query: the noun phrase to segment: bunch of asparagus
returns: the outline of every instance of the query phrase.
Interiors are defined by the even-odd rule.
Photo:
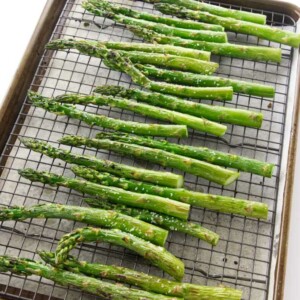
[[[212,30],[208,28],[205,30],[198,29],[197,24],[193,29],[193,25],[198,23],[187,24],[186,22],[191,23],[191,21],[176,19],[173,21],[169,18],[156,16],[152,14],[142,13],[102,0],[87,0],[81,5],[86,9],[93,14],[110,18],[122,24],[147,40],[147,41],[173,45],[179,45],[183,47],[194,48],[211,52],[215,54],[229,56],[246,59],[271,61],[280,62],[281,58],[281,50],[269,47],[247,46],[237,45],[228,43],[226,37],[223,32]],[[163,13],[175,15],[181,18],[199,20],[208,23],[213,23],[216,25],[220,25],[226,29],[243,33],[251,34],[274,41],[298,47],[300,42],[300,35],[290,32],[281,30],[264,25],[256,24],[246,21],[225,17],[204,12],[198,10],[194,11],[185,7],[185,1],[171,1],[168,3],[156,3],[169,1],[163,1],[151,0],[147,2],[156,2],[155,7]]]
[[[219,287],[207,287],[194,284],[180,283],[134,271],[129,269],[116,266],[89,263],[85,261],[79,261],[75,258],[70,256],[57,268],[55,262],[55,257],[54,253],[48,252],[39,252],[40,256],[48,265],[33,260],[8,256],[0,256],[0,272],[9,272],[24,276],[37,275],[51,280],[58,284],[65,286],[73,286],[104,299],[121,300],[178,300],[182,299],[193,300],[240,300],[242,296],[242,292],[231,288]],[[100,280],[99,278],[109,279],[130,284],[141,288],[141,290],[126,287],[122,285],[117,285]]]

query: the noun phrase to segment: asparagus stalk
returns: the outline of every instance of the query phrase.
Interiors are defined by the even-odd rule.
[[[161,16],[155,14],[151,14],[146,12],[138,11],[106,1],[102,1],[88,0],[83,3],[83,7],[89,5],[93,9],[95,7],[101,10],[107,10],[109,9],[116,14],[124,15],[130,17],[137,19],[140,19],[157,23],[159,23],[175,27],[196,30],[222,31],[224,31],[223,27],[219,25],[210,24],[193,21],[177,19]]]
[[[132,111],[140,114],[146,116],[154,118],[165,121],[168,121],[176,124],[185,125],[193,129],[212,134],[218,136],[223,136],[227,130],[226,126],[200,118],[161,108],[157,108],[157,107],[122,98],[99,95],[100,96],[89,95],[69,94],[65,94],[54,98],[55,101],[65,103],[80,104],[85,105],[89,104],[102,105],[107,105],[112,107],[116,107]]]
[[[64,136],[60,141],[61,143],[74,146],[80,146],[84,145],[88,147],[99,148],[113,151],[122,154],[141,159],[162,165],[162,166],[175,168],[186,172],[192,174],[202,177],[206,179],[222,185],[227,185],[233,182],[239,177],[239,173],[234,171],[228,170],[205,162],[157,149],[136,145],[124,143],[107,139],[91,139],[83,137],[69,135],[71,136]]]
[[[81,165],[94,169],[98,171],[104,171],[121,177],[143,181],[148,182],[159,185],[162,185],[170,187],[179,188],[183,186],[183,177],[179,175],[169,172],[165,172],[157,171],[134,167],[122,164],[107,160],[103,160],[95,157],[72,153],[68,151],[62,149],[56,148],[45,142],[29,138],[20,138],[20,141],[27,147],[32,150],[46,155],[52,158],[56,158],[60,159],[69,163]]]
[[[153,77],[160,80],[171,83],[187,85],[191,86],[204,87],[220,87],[231,86],[234,92],[247,94],[262,97],[268,97],[273,98],[275,94],[275,90],[273,86],[264,85],[256,83],[249,82],[227,78],[197,74],[190,73],[164,69],[160,69],[150,65],[143,65],[139,64],[135,66],[144,73],[148,77]]]
[[[86,168],[73,168],[72,170],[79,176],[84,178],[89,181],[105,185],[118,187],[126,190],[157,195],[193,205],[194,206],[208,209],[224,213],[230,213],[255,218],[267,219],[268,211],[268,207],[266,204],[247,200],[224,196],[208,194],[192,191],[181,188],[182,189],[177,189],[165,187],[161,187],[137,181],[120,178],[114,176],[106,173],[102,173]]]
[[[159,212],[182,219],[187,220],[189,213],[190,205],[158,196],[136,193],[119,188],[106,186],[97,184],[83,180],[74,179],[47,172],[41,172],[30,169],[19,170],[19,174],[23,177],[33,182],[40,182],[54,186],[61,186],[76,190],[80,192],[96,196],[103,199],[106,199],[113,202],[147,209]]]
[[[155,53],[168,54],[176,56],[181,56],[200,60],[205,61],[210,61],[210,52],[186,48],[167,45],[159,45],[143,43],[125,42],[112,42],[108,41],[106,42],[97,42],[98,47],[105,47],[108,49],[114,50],[133,51],[143,52],[150,53]]]
[[[196,40],[202,40],[214,42],[219,43],[223,43],[227,42],[227,36],[225,32],[219,31],[197,30],[193,30],[181,28],[170,26],[160,23],[158,23],[141,19],[138,19],[119,14],[114,13],[111,7],[114,4],[108,3],[110,7],[106,5],[99,10],[95,6],[90,3],[85,2],[82,5],[85,9],[94,14],[98,16],[105,17],[109,18],[119,23],[126,25],[130,25],[139,26],[153,30],[156,32],[168,35],[184,38]],[[100,2],[104,4],[104,1]]]
[[[57,246],[55,254],[55,263],[59,265],[63,263],[68,257],[68,252],[75,247],[77,243],[92,242],[97,242],[102,241],[114,244],[115,245],[122,246],[135,252],[151,262],[154,265],[158,267],[179,281],[181,281],[184,275],[184,266],[183,262],[170,253],[164,248],[150,243],[131,234],[123,232],[117,229],[107,229],[88,227],[77,229],[70,233],[63,236]]]
[[[186,137],[188,134],[187,127],[182,125],[169,125],[151,124],[147,124],[111,118],[103,115],[99,115],[93,114],[77,109],[73,106],[67,105],[63,105],[43,96],[31,91],[29,91],[28,95],[34,106],[42,108],[50,112],[60,115],[65,115],[71,118],[79,119],[87,124],[92,126],[96,125],[101,127],[106,128],[143,135],[151,135],[181,137]]]
[[[198,224],[191,222],[186,222],[176,218],[142,209],[132,208],[122,205],[118,205],[112,204],[108,202],[102,201],[100,203],[98,199],[87,198],[83,200],[85,200],[87,204],[93,207],[112,210],[116,211],[121,213],[138,219],[164,228],[170,230],[182,232],[200,239],[205,241],[213,245],[217,245],[219,239],[219,235],[203,227]],[[92,177],[88,176],[89,170],[86,168],[73,169],[74,173],[84,173],[84,177]]]
[[[89,263],[85,261],[80,261],[72,256],[68,256],[67,260],[62,265],[63,269],[76,273],[81,273],[96,278],[103,278],[117,281],[136,286],[150,292],[183,298],[187,300],[240,300],[242,295],[242,291],[224,287],[209,287],[186,283],[179,283],[162,278],[150,275],[126,268],[112,265],[105,265],[97,263]],[[51,252],[40,251],[39,254],[44,261],[49,264],[55,267],[55,254]]]
[[[210,163],[233,168],[243,171],[256,174],[267,177],[272,177],[273,170],[274,168],[274,164],[263,162],[258,160],[252,159],[242,156],[235,155],[219,151],[214,150],[204,147],[198,147],[186,145],[182,145],[173,143],[163,140],[157,140],[135,136],[129,135],[110,133],[103,133],[105,132],[97,134],[97,138],[102,139],[109,139],[115,141],[132,144],[163,150],[180,155],[190,157],[196,159],[205,161]]]
[[[181,56],[157,53],[152,53],[150,56],[147,52],[139,51],[128,51],[118,50],[118,52],[122,57],[127,58],[134,63],[151,64],[163,67],[167,67],[172,69],[179,70],[194,72],[196,73],[211,74],[216,71],[219,65],[217,63],[186,57]],[[96,42],[92,41],[80,40],[65,40],[54,40],[48,43],[46,47],[49,49],[61,50],[64,49],[75,49],[84,54],[99,58],[108,60],[110,54],[112,50],[106,48],[103,43]]]
[[[176,37],[168,36],[160,34],[148,29],[135,26],[127,26],[130,30],[148,42],[162,44],[166,44],[183,47],[207,51],[217,55],[221,55],[243,59],[259,61],[264,61],[281,62],[281,48],[275,48],[259,46],[252,46],[242,45],[227,43],[216,43],[203,41],[199,41],[183,39]]]
[[[196,11],[205,11],[211,14],[228,18],[231,18],[259,24],[266,24],[266,16],[262,14],[253,13],[239,10],[230,9],[202,2],[191,0],[146,0],[146,2],[155,3],[167,3],[176,5],[180,6]]]
[[[251,111],[232,108],[228,108],[223,106],[215,106],[189,101],[176,97],[159,93],[151,93],[135,89],[128,89],[118,86],[100,86],[95,88],[94,92],[101,94],[135,99],[135,100],[177,111],[214,121],[227,123],[251,127],[260,128],[263,120],[263,114]]]
[[[169,233],[165,230],[147,223],[139,220],[126,214],[119,213],[111,210],[97,209],[75,206],[55,204],[43,204],[39,205],[35,205],[30,207],[24,207],[0,208],[0,221],[13,220],[24,220],[28,218],[53,218],[66,219],[80,222],[91,225],[102,227],[119,229],[125,232],[131,233],[138,237],[149,241],[155,244],[162,246],[164,245]]]
[[[194,20],[198,20],[204,22],[216,24],[223,26],[226,30],[252,35],[271,41],[276,42],[298,48],[300,44],[300,34],[289,31],[282,30],[274,27],[264,25],[256,24],[249,22],[238,20],[231,18],[227,18],[215,15],[205,12],[198,11],[187,9],[181,6],[178,6],[165,3],[159,3],[154,7],[163,13],[177,16],[178,17],[186,18]]]
[[[176,298],[148,292],[141,290],[133,289],[99,280],[92,277],[82,275],[77,272],[71,272],[60,269],[54,267],[50,267],[41,263],[31,260],[22,258],[18,258],[10,256],[0,256],[0,272],[10,272],[15,274],[28,276],[29,275],[34,275],[43,277],[53,281],[58,284],[64,286],[74,286],[84,291],[98,296],[103,299],[120,300],[139,300],[143,299],[148,300],[178,300],[183,298]]]

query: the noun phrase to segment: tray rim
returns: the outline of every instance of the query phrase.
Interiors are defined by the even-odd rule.
[[[44,48],[49,39],[68,0],[47,0],[46,4],[22,58],[5,97],[0,112],[0,154],[2,155],[5,145],[9,138],[22,106],[24,99],[38,68]],[[288,243],[289,222],[290,216],[294,181],[295,161],[297,146],[297,134],[299,129],[300,109],[300,51],[298,48],[298,58],[296,70],[295,91],[293,91],[295,95],[291,125],[290,142],[287,148],[287,160],[285,181],[283,184],[283,201],[278,242],[278,251],[275,266],[274,285],[273,289],[268,298],[272,296],[274,300],[284,300],[284,288],[286,268]],[[266,0],[262,2],[258,0],[213,0],[223,4],[241,5],[256,9],[266,9],[286,14],[293,18],[296,23],[300,24],[300,7],[285,0]],[[5,299],[5,295],[0,292],[2,299]]]

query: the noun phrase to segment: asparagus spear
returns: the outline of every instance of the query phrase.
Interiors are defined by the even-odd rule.
[[[207,51],[217,55],[222,55],[226,56],[239,58],[243,59],[259,61],[264,61],[281,62],[281,48],[275,48],[259,46],[254,46],[242,45],[227,43],[217,43],[201,41],[190,40],[184,39],[177,37],[168,36],[160,34],[148,29],[135,26],[128,26],[128,29],[144,39],[144,40],[148,42],[162,44],[166,44],[183,47]]]
[[[33,182],[36,181],[55,186],[61,186],[76,190],[80,192],[96,196],[103,199],[106,199],[115,203],[120,203],[125,205],[138,207],[160,212],[182,219],[187,220],[189,213],[190,205],[182,203],[158,196],[130,192],[120,188],[105,186],[82,180],[61,176],[53,173],[36,171],[28,168],[28,169],[19,170],[19,174],[23,177]]]
[[[82,5],[85,9],[94,14],[98,16],[109,18],[119,23],[126,25],[130,25],[139,26],[153,30],[156,32],[168,35],[174,36],[178,36],[182,38],[197,40],[202,40],[214,42],[219,43],[223,43],[227,42],[227,36],[225,32],[218,31],[198,30],[193,30],[181,28],[170,26],[160,23],[153,22],[141,19],[132,18],[122,14],[114,13],[112,8],[113,4],[109,3],[109,7],[105,4],[100,10],[90,3],[85,2]],[[104,1],[100,2],[104,4]]]
[[[118,285],[102,281],[98,279],[80,274],[59,269],[54,267],[50,267],[41,263],[28,259],[9,256],[0,256],[0,272],[11,272],[20,275],[34,275],[43,277],[53,281],[58,284],[63,286],[67,286],[71,285],[80,289],[83,291],[96,295],[103,299],[120,300],[178,300],[183,298],[176,298],[148,292],[141,290],[133,289],[120,285]]]
[[[238,93],[242,93],[262,97],[267,97],[274,98],[275,90],[273,86],[264,85],[256,83],[249,82],[227,78],[197,74],[190,73],[164,69],[160,69],[150,65],[145,65],[137,64],[136,67],[144,73],[148,77],[153,77],[157,79],[171,83],[179,84],[202,87],[215,86],[215,87],[230,86],[232,87],[234,92]]]
[[[183,99],[176,97],[159,93],[151,93],[135,89],[128,89],[118,86],[100,86],[95,88],[94,92],[106,95],[117,96],[127,98],[131,98],[143,102],[173,110],[192,115],[205,118],[214,121],[227,123],[251,127],[260,128],[263,120],[263,114],[251,111],[232,108],[228,108],[223,106],[215,106],[183,100]]]
[[[92,242],[97,242],[102,241],[114,244],[115,245],[122,246],[135,252],[151,262],[154,265],[158,267],[179,281],[181,281],[184,275],[184,263],[162,247],[154,245],[129,233],[125,233],[117,229],[107,229],[88,227],[77,229],[70,233],[63,236],[57,246],[55,253],[55,263],[59,265],[63,263],[68,257],[68,252],[75,247],[77,243]]]
[[[229,213],[256,218],[267,219],[268,211],[268,207],[266,204],[247,200],[224,196],[208,194],[192,191],[181,188],[182,189],[177,189],[165,187],[161,187],[133,180],[128,180],[124,178],[119,178],[109,174],[99,172],[85,168],[79,167],[73,170],[77,175],[86,179],[92,182],[99,183],[104,185],[115,186],[126,190],[157,195],[193,205],[193,206],[200,207],[224,213]]]
[[[182,125],[169,125],[151,124],[147,124],[111,118],[103,115],[98,115],[89,113],[75,108],[75,107],[68,105],[63,105],[29,90],[28,95],[34,106],[40,107],[50,112],[60,115],[65,115],[71,118],[78,119],[92,126],[96,125],[101,127],[106,128],[144,135],[172,136],[175,137],[186,137],[188,134],[187,127]]]
[[[99,148],[113,151],[122,154],[160,164],[160,165],[174,168],[199,176],[222,185],[227,185],[233,182],[239,177],[239,173],[234,171],[228,170],[205,162],[157,149],[119,142],[107,139],[91,139],[83,137],[69,135],[71,136],[64,136],[60,141],[61,143],[74,146],[80,146],[84,145],[88,147]]]
[[[103,133],[105,132],[97,134],[97,138],[102,139],[109,139],[115,141],[132,144],[159,149],[180,155],[190,157],[196,159],[202,160],[210,163],[219,165],[227,167],[235,168],[239,170],[256,174],[267,177],[272,177],[273,170],[274,168],[274,164],[263,162],[258,160],[252,159],[242,156],[235,155],[219,151],[214,150],[204,147],[198,147],[186,145],[182,145],[173,143],[163,140],[157,140],[146,138],[136,136],[112,133]]]
[[[67,260],[62,265],[63,269],[76,273],[81,273],[96,278],[103,278],[118,281],[137,286],[147,291],[176,297],[181,297],[187,300],[240,300],[242,295],[242,291],[224,287],[214,287],[202,286],[194,284],[184,283],[179,283],[162,278],[150,275],[126,268],[112,265],[110,266],[97,263],[89,263],[85,261],[80,261],[72,256],[68,256]],[[51,252],[41,251],[38,253],[44,261],[49,264],[55,266],[55,254]]]
[[[20,141],[27,147],[32,150],[46,155],[52,158],[58,158],[69,163],[81,165],[94,169],[98,171],[103,171],[108,172],[121,177],[134,179],[151,183],[170,187],[179,188],[183,186],[183,177],[179,175],[169,172],[165,172],[157,171],[134,167],[122,164],[107,160],[100,159],[93,156],[89,156],[72,153],[68,151],[62,149],[56,148],[45,142],[29,138],[20,138]]]
[[[217,245],[219,239],[219,235],[203,227],[198,224],[191,222],[186,222],[176,218],[142,209],[132,208],[122,205],[115,205],[108,202],[102,201],[101,202],[97,199],[87,198],[83,200],[89,205],[97,208],[113,210],[121,213],[144,221],[164,228],[170,230],[182,232],[200,239],[205,241],[213,245]],[[89,170],[86,168],[74,168],[73,170],[75,174],[85,173],[83,177],[92,177],[88,176]]]
[[[146,2],[155,3],[167,3],[185,7],[192,10],[197,11],[205,11],[211,14],[221,16],[223,17],[236,19],[259,24],[266,24],[266,16],[262,14],[253,13],[239,10],[230,9],[202,2],[191,0],[146,0]]]
[[[24,220],[28,218],[54,218],[65,219],[82,222],[86,224],[103,227],[120,229],[122,231],[131,233],[141,238],[149,241],[155,244],[162,246],[164,245],[168,235],[167,231],[158,227],[154,226],[142,221],[140,221],[133,217],[128,216],[128,214],[122,214],[111,210],[97,209],[75,206],[55,204],[42,204],[29,207],[24,207],[0,208],[0,221],[13,220]]]
[[[271,41],[276,42],[298,48],[300,44],[300,34],[289,31],[282,30],[274,27],[264,25],[256,24],[249,22],[218,16],[205,12],[198,11],[187,9],[181,6],[172,5],[170,4],[163,3],[155,5],[155,8],[162,12],[166,14],[175,15],[178,17],[186,18],[194,20],[198,20],[204,22],[216,24],[223,26],[226,30],[252,35]]]
[[[140,19],[153,22],[160,23],[171,26],[176,27],[195,30],[201,30],[220,31],[224,31],[223,27],[219,25],[210,24],[193,21],[177,19],[161,16],[155,14],[151,14],[146,12],[138,11],[122,6],[118,5],[115,3],[101,1],[88,0],[83,3],[83,7],[84,6],[91,4],[95,7],[101,10],[103,7],[105,11],[106,10],[111,9],[114,13],[123,15],[137,19]]]
[[[218,136],[223,136],[227,130],[226,126],[200,118],[161,108],[129,100],[123,98],[106,96],[101,95],[97,96],[93,95],[65,94],[54,98],[55,101],[65,103],[80,104],[85,105],[89,104],[102,105],[107,105],[112,107],[116,107],[131,111],[136,112],[142,115],[177,124],[185,125],[193,129],[212,134]]]
[[[204,61],[210,61],[210,52],[186,48],[167,45],[159,45],[143,43],[125,42],[112,42],[109,41],[105,42],[97,42],[98,47],[105,47],[108,49],[114,50],[133,51],[152,53],[171,54],[171,55],[187,57]]]
[[[150,56],[147,52],[139,51],[128,51],[118,50],[119,55],[123,57],[128,58],[131,62],[135,63],[148,64],[152,64],[163,67],[167,67],[173,69],[194,72],[196,73],[211,74],[215,72],[219,65],[213,62],[205,61],[188,57],[173,55],[157,53],[152,53]],[[80,40],[65,40],[54,40],[48,43],[46,47],[49,49],[61,50],[64,49],[75,49],[84,54],[99,58],[108,60],[110,54],[112,50],[106,48],[103,43],[96,42],[92,41]]]

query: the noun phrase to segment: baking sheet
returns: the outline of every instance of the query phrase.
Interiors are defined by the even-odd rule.
[[[277,236],[279,228],[286,167],[286,151],[288,147],[291,122],[290,116],[293,110],[295,81],[296,77],[291,67],[297,63],[298,56],[287,46],[283,46],[283,59],[281,64],[248,61],[223,57],[213,57],[213,60],[221,64],[217,74],[272,85],[276,88],[275,100],[239,94],[225,106],[250,109],[264,112],[265,119],[261,130],[228,125],[228,131],[222,139],[190,131],[190,138],[180,140],[181,143],[204,146],[275,163],[276,167],[273,178],[264,178],[242,172],[239,180],[229,186],[223,187],[191,175],[185,175],[186,186],[194,190],[243,198],[268,203],[270,210],[268,222],[193,208],[190,219],[220,234],[220,243],[213,247],[195,238],[179,233],[171,232],[167,243],[168,249],[177,256],[183,259],[186,265],[186,274],[184,281],[207,285],[217,285],[222,284],[243,290],[243,299],[266,299],[272,295],[273,275],[276,259]],[[32,184],[17,174],[18,169],[28,167],[73,176],[68,165],[59,160],[54,160],[24,148],[18,141],[7,146],[4,156],[8,156],[0,179],[1,205],[28,205],[53,202],[75,205],[82,205],[82,194],[63,188],[53,188],[36,183]],[[39,86],[33,85],[45,96],[53,96],[68,92],[90,93],[94,86],[105,84],[117,84],[127,87],[134,86],[127,75],[112,71],[104,66],[101,60],[82,55],[75,51],[62,51],[56,52],[46,51],[34,79],[40,79]],[[38,259],[37,250],[55,250],[57,239],[77,226],[83,226],[67,220],[34,220],[19,222],[8,221],[2,224],[0,246],[0,254],[9,254]],[[72,38],[98,40],[131,41],[140,41],[121,26],[114,26],[112,21],[90,15],[80,7],[80,1],[69,0],[63,15],[64,26],[58,25],[52,38]],[[79,121],[48,113],[25,102],[22,113],[17,121],[15,131],[20,123],[21,128],[20,135],[45,140],[56,146],[58,138],[66,134],[74,134],[92,136],[101,129],[96,127],[92,129]],[[102,243],[96,245],[80,245],[72,253],[86,260],[120,265],[161,276],[165,274],[127,250]],[[65,299],[89,299],[93,296],[83,295],[74,289],[67,289],[56,286],[49,281],[35,276],[24,278],[7,274],[0,274],[1,284],[16,287],[35,292],[28,298],[37,298],[36,292]],[[143,122],[159,122],[132,113],[115,108],[89,106],[84,110],[108,115],[112,117]],[[119,156],[105,151],[74,148],[74,152],[83,153],[152,169],[162,169],[157,166]],[[266,12],[272,25],[296,31],[296,24],[290,17],[281,14]],[[278,45],[240,34],[229,33],[230,40],[241,43],[278,46]],[[130,4],[146,11],[152,11],[152,5],[139,2],[124,1],[123,4]],[[204,101],[218,105],[224,105],[220,102]]]

